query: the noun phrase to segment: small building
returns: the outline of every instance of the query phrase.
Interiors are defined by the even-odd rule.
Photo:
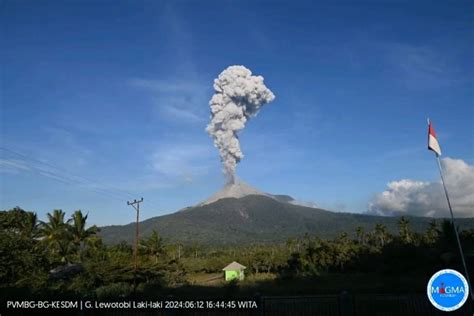
[[[225,279],[226,281],[230,281],[235,279],[239,280],[243,280],[244,278],[244,269],[246,269],[246,267],[234,261],[222,269],[225,273]]]

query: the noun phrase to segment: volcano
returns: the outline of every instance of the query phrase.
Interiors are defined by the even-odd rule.
[[[377,223],[385,225],[391,233],[397,234],[398,230],[397,223],[400,218],[361,214],[334,212],[314,207],[302,206],[290,196],[265,193],[241,181],[227,185],[204,201],[194,206],[187,207],[177,212],[148,219],[140,223],[141,236],[145,237],[155,230],[168,241],[173,242],[211,244],[262,243],[284,242],[289,238],[301,237],[305,234],[317,235],[322,238],[333,238],[344,232],[353,235],[357,227],[362,227],[366,231],[371,231]],[[126,225],[102,227],[100,234],[105,242],[109,244],[117,243],[121,241],[132,242],[134,238],[135,222]],[[412,229],[417,232],[424,232],[433,218],[413,217],[408,217]],[[474,218],[459,218],[456,223],[463,229],[474,228]]]
[[[221,199],[228,198],[234,198],[238,199],[246,196],[253,195],[263,196],[274,199],[281,202],[292,203],[296,204],[296,200],[290,196],[286,195],[275,195],[263,192],[249,185],[241,180],[237,179],[234,183],[228,183],[219,191],[215,193],[207,199],[199,204],[200,206],[210,204],[215,202]]]
[[[205,205],[210,204],[224,198],[241,198],[250,195],[254,195],[271,196],[251,186],[240,180],[235,181],[227,184],[219,191],[215,193],[207,199],[198,205]]]

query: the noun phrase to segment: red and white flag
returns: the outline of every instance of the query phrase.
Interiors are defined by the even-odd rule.
[[[428,120],[429,127],[428,132],[428,149],[433,151],[435,152],[437,156],[440,156],[441,155],[441,151],[434,129],[430,120]]]

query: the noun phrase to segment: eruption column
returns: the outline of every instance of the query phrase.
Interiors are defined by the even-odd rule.
[[[223,164],[223,170],[227,177],[228,183],[234,183],[236,166],[244,156],[241,150],[238,136],[238,132],[245,128],[246,121],[257,115],[262,106],[274,100],[275,96],[263,83],[264,79],[262,76],[253,76],[251,71],[243,66],[228,66],[214,81],[214,86],[215,93],[209,103],[211,111],[211,120],[206,129],[206,130],[214,139],[214,145],[219,151],[221,160]]]

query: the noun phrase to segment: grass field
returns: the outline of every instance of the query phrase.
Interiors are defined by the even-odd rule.
[[[366,274],[362,273],[356,274],[337,274],[323,275],[312,278],[290,279],[281,279],[277,278],[276,274],[268,273],[248,274],[244,281],[226,282],[222,273],[196,273],[188,275],[188,284],[168,290],[170,294],[185,297],[195,296],[210,297],[217,297],[229,295],[236,296],[275,295],[285,296],[286,295],[308,295],[331,294],[339,294],[344,291],[355,293],[419,293],[424,291],[426,286],[426,280],[425,276],[409,274],[405,276],[395,275],[386,275]]]

